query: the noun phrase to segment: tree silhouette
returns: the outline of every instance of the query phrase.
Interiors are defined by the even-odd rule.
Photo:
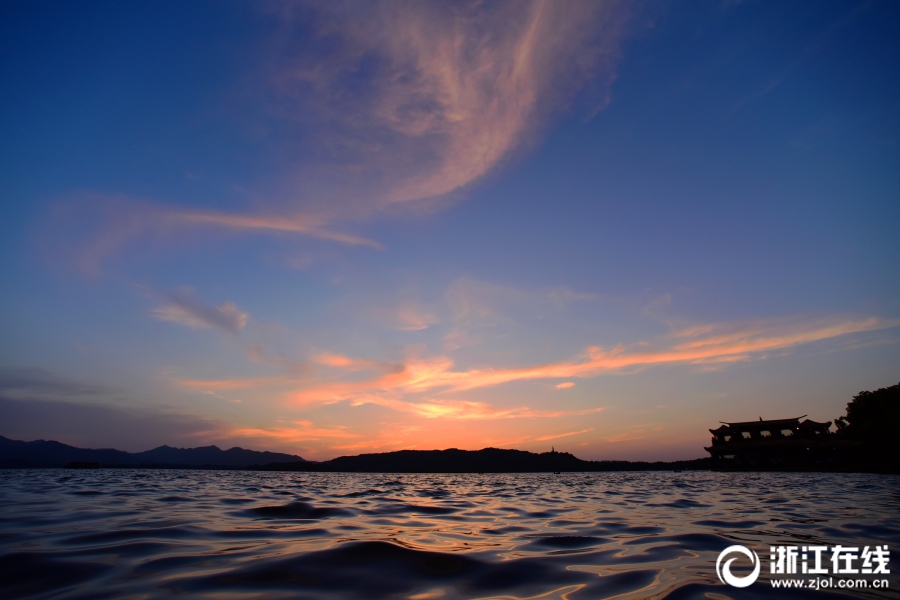
[[[847,404],[846,415],[835,420],[839,435],[863,442],[863,459],[871,466],[896,471],[900,470],[900,382],[898,384],[873,391],[861,391]]]

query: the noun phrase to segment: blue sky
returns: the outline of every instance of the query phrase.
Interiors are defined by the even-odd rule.
[[[7,437],[142,450],[159,444],[240,446],[294,452],[310,458],[409,448],[502,446],[544,451],[550,444],[585,458],[673,459],[697,457],[717,421],[800,416],[826,421],[837,417],[854,393],[897,383],[900,282],[895,228],[900,212],[900,42],[895,34],[900,11],[892,2],[785,3],[746,1],[690,3],[221,3],[8,3],[0,20],[0,194],[0,408]]]

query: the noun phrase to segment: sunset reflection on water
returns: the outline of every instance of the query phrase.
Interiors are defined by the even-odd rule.
[[[754,548],[762,557],[773,544],[875,545],[900,548],[900,477],[857,474],[659,472],[532,474],[363,474],[150,470],[101,470],[80,472],[48,470],[0,470],[0,593],[4,598],[165,597],[172,595],[239,598],[609,598],[696,598],[799,597],[797,590],[772,590],[765,569],[758,582],[743,590],[723,586],[715,575],[716,556],[732,543]],[[889,597],[890,592],[843,591],[858,597]],[[900,587],[895,568],[890,576],[893,593]],[[806,592],[827,599],[838,591]]]

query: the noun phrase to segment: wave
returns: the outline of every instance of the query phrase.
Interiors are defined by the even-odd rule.
[[[734,543],[756,548],[762,557],[770,544],[872,546],[900,547],[900,521],[894,515],[900,491],[900,478],[885,475],[785,473],[603,473],[468,475],[440,474],[376,474],[97,470],[79,472],[47,469],[0,471],[0,598],[168,597],[293,598],[408,598],[414,600],[466,598],[711,598],[800,597],[801,590],[776,590],[762,580],[743,590],[723,586],[715,574],[718,553]],[[864,590],[804,591],[810,598],[865,597]]]

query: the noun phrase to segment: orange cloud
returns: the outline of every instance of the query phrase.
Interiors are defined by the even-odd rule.
[[[594,428],[589,428],[589,429],[559,434],[549,435],[541,437],[535,438],[537,442],[538,441],[545,441],[559,438],[564,437],[586,433],[594,430]]]
[[[442,196],[468,185],[491,170],[590,78],[598,79],[604,90],[612,82],[627,14],[620,2],[552,2],[548,0],[502,0],[497,2],[464,4],[372,2],[363,10],[336,3],[319,4],[316,21],[330,40],[327,54],[276,42],[276,54],[285,60],[269,79],[278,100],[278,115],[288,122],[309,122],[306,131],[326,122],[316,142],[321,151],[336,147],[345,161],[348,153],[355,158],[353,171],[345,174],[347,189],[360,188],[345,204],[367,204],[370,209]],[[288,5],[274,9],[288,30],[295,24],[309,28],[308,14]],[[345,93],[349,79],[354,93]]]
[[[325,352],[324,352],[313,357],[312,361],[318,364],[334,367],[354,367],[358,362],[346,356]]]
[[[632,433],[626,433],[620,434],[603,440],[609,443],[615,443],[645,439],[649,436],[647,434],[638,432]]]
[[[311,421],[293,421],[290,426],[285,426],[266,428],[243,427],[230,430],[226,434],[232,437],[238,437],[270,439],[290,443],[324,439],[343,439],[358,438],[363,436],[347,431],[345,427],[325,428],[316,428]]]
[[[408,304],[400,307],[397,313],[397,328],[406,331],[414,331],[423,330],[440,321],[435,315],[415,305]]]
[[[320,365],[347,370],[354,371],[369,369],[374,369],[389,373],[394,373],[402,369],[402,366],[386,362],[362,358],[355,358],[328,352],[322,352],[312,357],[312,362]]]
[[[611,437],[605,439],[604,441],[608,443],[616,443],[640,440],[653,436],[658,437],[665,431],[665,427],[658,426],[654,427],[650,427],[646,425],[633,425],[629,427],[629,431],[623,432]]]
[[[547,85],[551,84],[556,62],[573,52],[588,35],[588,31],[578,19],[592,16],[589,5],[552,5],[547,1],[529,3],[498,3],[500,10],[478,16],[489,19],[505,19],[504,27],[486,34],[466,21],[476,15],[454,15],[452,11],[433,11],[408,5],[402,10],[391,10],[382,21],[387,38],[386,53],[398,65],[407,64],[406,77],[399,79],[386,89],[375,107],[375,114],[396,131],[416,138],[439,135],[444,139],[431,149],[437,155],[434,167],[409,179],[389,195],[390,202],[401,202],[446,194],[482,176],[515,145],[534,117]],[[426,110],[410,110],[411,98],[415,98],[430,108]]]
[[[423,427],[416,425],[407,425],[391,423],[382,423],[375,438],[353,442],[340,442],[330,446],[331,450],[352,451],[368,450],[372,451],[379,450],[386,451],[390,450],[413,449],[418,447],[416,436],[422,435]]]
[[[518,407],[507,409],[497,409],[487,403],[471,401],[453,400],[429,400],[422,402],[407,402],[395,399],[369,395],[357,400],[353,401],[353,405],[374,404],[387,407],[400,412],[412,413],[418,416],[429,418],[444,418],[464,420],[482,420],[532,418],[555,418],[576,415],[582,415],[600,412],[605,409],[601,407],[575,411],[550,411],[534,410],[528,407]]]
[[[900,325],[900,321],[886,321],[875,318],[775,327],[759,326],[735,332],[725,336],[718,336],[680,344],[669,349],[629,352],[622,345],[605,352],[601,347],[589,347],[578,360],[520,369],[496,370],[474,370],[466,372],[441,372],[426,382],[417,382],[419,389],[430,383],[433,387],[446,386],[455,391],[491,386],[512,381],[549,378],[590,377],[606,372],[613,372],[662,364],[702,364],[712,362],[734,362],[748,359],[765,351],[785,350],[798,345],[829,339],[848,334],[883,329]]]
[[[830,339],[849,334],[896,327],[900,322],[868,318],[792,324],[757,324],[742,329],[724,324],[676,332],[674,339],[695,338],[655,350],[648,350],[648,343],[637,344],[632,351],[622,344],[608,351],[594,345],[572,360],[515,369],[492,369],[488,368],[454,371],[452,358],[444,356],[411,359],[401,367],[366,380],[324,382],[312,380],[306,385],[297,380],[293,381],[294,390],[288,392],[288,399],[295,404],[334,403],[348,401],[355,405],[374,404],[426,418],[477,419],[538,418],[585,414],[603,409],[597,408],[579,412],[537,411],[525,407],[498,409],[480,402],[431,398],[414,402],[403,401],[402,396],[412,394],[457,392],[500,385],[507,382],[541,379],[565,379],[594,377],[606,373],[619,373],[668,364],[684,364],[705,367],[763,357],[771,351],[785,352],[799,345]],[[259,386],[284,385],[292,382],[284,378],[261,378],[246,380],[237,379],[217,382],[181,381],[180,385],[200,390],[223,390]],[[355,359],[328,354],[319,356],[319,362],[344,367],[354,363]],[[557,385],[564,389],[575,382],[567,381]]]
[[[567,389],[571,388],[575,386],[575,382],[562,382],[564,383],[557,384],[554,389],[560,390]]]
[[[334,450],[351,451],[356,451],[367,450],[371,451],[380,450],[384,451],[401,450],[408,450],[415,449],[418,445],[409,445],[404,442],[389,440],[378,439],[376,440],[369,440],[343,444],[334,444],[329,447]]]
[[[453,360],[443,356],[408,361],[404,370],[367,381],[347,383],[332,383],[313,387],[293,393],[294,400],[302,403],[359,399],[389,391],[404,393],[426,392],[440,388],[450,392],[477,389],[520,380],[582,378],[663,364],[690,364],[701,365],[715,362],[724,363],[747,360],[768,351],[789,349],[799,345],[829,339],[848,334],[896,327],[900,322],[869,318],[834,322],[773,326],[759,325],[723,335],[716,335],[678,344],[673,347],[653,351],[639,350],[630,352],[622,345],[607,351],[595,346],[587,348],[584,353],[574,360],[519,369],[475,369],[467,371],[452,371]]]

